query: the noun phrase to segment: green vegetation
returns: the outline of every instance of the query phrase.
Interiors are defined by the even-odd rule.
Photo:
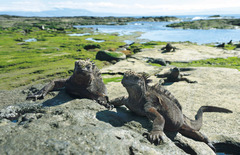
[[[171,65],[179,67],[218,67],[231,68],[240,70],[240,58],[236,57],[231,57],[227,58],[213,58],[204,60],[194,61],[193,61],[189,63],[171,63]]]
[[[8,28],[0,29],[0,34],[1,38],[0,43],[0,54],[1,58],[0,65],[0,89],[9,89],[30,84],[46,82],[52,79],[61,78],[65,78],[71,75],[74,68],[74,61],[81,58],[82,59],[89,58],[93,60],[99,68],[109,64],[107,61],[100,61],[95,59],[96,53],[100,50],[116,49],[120,46],[125,45],[124,41],[128,36],[117,36],[113,34],[104,34],[94,33],[93,30],[84,28],[80,29],[70,28],[72,29],[56,30],[53,29],[43,30],[31,26],[26,34],[24,27],[20,28]],[[97,38],[105,41],[106,42],[96,43],[86,40],[88,38]],[[68,33],[91,33],[87,36],[69,36]],[[25,39],[36,38],[37,42],[24,42]]]
[[[146,48],[154,48],[154,46],[159,45],[166,45],[167,43],[167,42],[153,41],[149,41],[151,42],[144,43],[139,47]]]
[[[210,29],[214,28],[219,29],[233,29],[240,26],[240,19],[210,19],[208,20],[199,20],[188,22],[183,22],[175,23],[167,25],[167,27],[179,28],[188,29]]]
[[[103,77],[103,82],[106,84],[110,82],[120,82],[122,80],[123,76],[116,76],[118,77],[106,78]]]
[[[154,66],[158,67],[162,67],[162,65],[155,63],[150,63],[148,64]]]

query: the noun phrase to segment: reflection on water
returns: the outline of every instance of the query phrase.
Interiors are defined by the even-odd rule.
[[[105,40],[101,40],[90,38],[85,39],[87,40],[97,42],[105,42]]]
[[[38,40],[34,38],[30,38],[30,39],[23,40],[26,42],[36,42]]]
[[[67,34],[70,36],[83,36],[90,35],[90,33],[76,33],[72,34]]]

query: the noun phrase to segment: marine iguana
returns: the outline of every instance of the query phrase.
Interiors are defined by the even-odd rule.
[[[170,71],[166,73],[162,74],[157,74],[155,75],[159,78],[166,78],[168,79],[164,79],[164,83],[163,84],[167,83],[168,82],[174,82],[185,81],[189,83],[197,83],[197,81],[192,81],[187,78],[183,77],[184,76],[188,76],[191,74],[182,74],[180,73],[180,69],[176,67],[175,67],[171,69],[170,70]]]
[[[162,50],[165,50],[165,52],[172,52],[170,51],[174,52],[175,52],[175,51],[177,48],[173,46],[169,43],[166,43],[168,44],[164,47],[160,49]]]
[[[111,108],[108,103],[107,89],[102,79],[101,74],[95,64],[89,60],[79,60],[75,62],[75,66],[74,71],[72,76],[71,76],[67,79],[54,80],[45,86],[39,91],[37,93],[28,95],[26,99],[31,99],[35,100],[39,99],[44,98],[48,92],[59,89],[65,87],[66,92],[71,95],[78,98],[86,98],[96,100],[99,104],[103,105],[108,108]]]
[[[163,141],[163,131],[172,131],[179,132],[183,135],[198,141],[204,142],[211,148],[215,151],[214,147],[207,137],[200,132],[199,131],[202,125],[202,118],[203,112],[216,112],[233,113],[230,110],[223,108],[212,106],[202,106],[198,111],[195,120],[192,120],[185,116],[182,112],[180,103],[177,100],[169,91],[165,90],[162,86],[158,84],[151,86],[148,85],[149,80],[146,74],[131,72],[131,71],[125,73],[122,80],[122,84],[127,90],[129,97],[121,97],[111,100],[110,103],[115,106],[125,105],[129,109],[135,113],[142,116],[146,116],[153,121],[153,125],[152,130],[148,133],[144,133],[149,141],[157,145]]]
[[[233,44],[231,39],[227,44],[230,45],[232,45]]]
[[[216,47],[224,48],[225,47],[225,43],[220,44],[215,46]]]

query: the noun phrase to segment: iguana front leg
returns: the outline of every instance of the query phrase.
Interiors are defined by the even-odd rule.
[[[189,78],[182,78],[178,81],[185,81],[189,83],[199,83],[197,81],[193,81],[188,79]]]
[[[119,97],[114,99],[110,101],[110,104],[115,106],[115,107],[123,105],[126,105],[128,98],[129,97],[123,96],[121,97]]]
[[[101,105],[102,105],[108,109],[109,110],[113,109],[114,106],[110,104],[109,105],[109,100],[108,96],[104,95],[100,96],[99,96],[97,100],[97,102]]]
[[[150,107],[149,105],[146,105],[145,108],[144,108],[147,113],[147,117],[151,118],[150,119],[154,118],[153,121],[153,125],[152,129],[150,133],[144,133],[144,135],[146,135],[148,140],[152,143],[156,144],[154,145],[159,145],[162,141],[163,143],[163,131],[165,123],[165,119],[164,118],[154,107]]]
[[[29,100],[36,100],[42,98],[44,98],[48,92],[59,89],[65,87],[66,79],[59,79],[61,80],[56,80],[52,81],[48,84],[45,86],[39,91],[35,94],[32,94],[28,95],[26,99]]]

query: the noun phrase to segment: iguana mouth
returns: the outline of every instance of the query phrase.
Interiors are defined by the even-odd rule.
[[[87,70],[79,68],[78,70],[77,68],[75,72],[78,74],[91,74],[93,72],[88,70]]]

